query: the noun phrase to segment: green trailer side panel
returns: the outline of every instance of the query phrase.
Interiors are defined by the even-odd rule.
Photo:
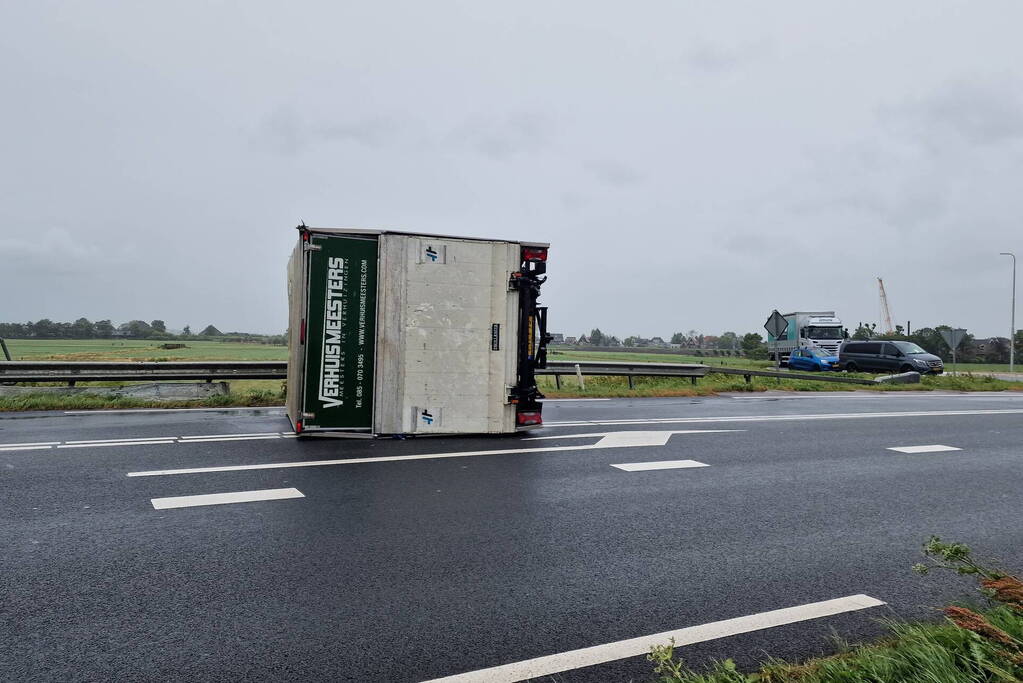
[[[314,234],[310,241],[321,249],[308,251],[309,264],[304,411],[313,415],[306,418],[306,426],[330,429],[372,430],[372,420],[378,253],[377,238],[321,237]]]

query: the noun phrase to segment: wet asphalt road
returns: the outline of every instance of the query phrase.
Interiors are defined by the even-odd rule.
[[[1023,394],[952,395],[890,393],[554,402],[545,407],[546,428],[520,437],[395,440],[294,440],[280,410],[6,414],[0,417],[0,634],[0,680],[424,680],[653,633],[859,593],[888,602],[882,607],[702,643],[681,651],[692,665],[727,656],[749,666],[769,654],[791,658],[827,650],[833,631],[853,640],[882,632],[876,620],[885,616],[932,617],[943,601],[970,595],[970,582],[947,576],[919,577],[908,571],[928,534],[961,540],[1011,567],[1022,568]],[[549,447],[539,452],[128,477],[140,471]],[[304,498],[156,511],[152,498],[294,487]],[[648,680],[651,667],[641,656],[557,675],[559,681]],[[607,432],[737,430],[670,435],[664,445],[556,450],[595,443]],[[625,473],[611,464],[694,459],[708,467]],[[895,453],[889,447],[935,444],[963,450],[921,454]],[[150,438],[120,446],[69,442]]]

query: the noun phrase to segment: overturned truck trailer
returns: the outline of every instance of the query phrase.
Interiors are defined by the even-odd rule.
[[[302,225],[288,268],[290,318],[287,413],[299,436],[330,435],[506,433],[542,425],[542,402],[533,371],[546,365],[547,309],[536,305],[545,276],[548,244],[432,235],[382,230],[313,228]]]

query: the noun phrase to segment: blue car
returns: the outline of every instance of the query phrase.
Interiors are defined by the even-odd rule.
[[[837,370],[839,360],[838,356],[828,354],[820,349],[808,348],[804,347],[791,352],[788,363],[789,367],[793,369],[814,371],[831,370]]]

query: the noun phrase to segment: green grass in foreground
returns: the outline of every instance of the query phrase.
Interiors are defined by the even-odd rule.
[[[999,654],[1007,649],[953,623],[938,624],[924,623],[909,624],[887,621],[891,638],[879,643],[852,647],[845,646],[834,656],[794,664],[771,660],[755,673],[741,673],[732,661],[717,662],[708,672],[698,673],[674,659],[671,646],[656,649],[650,656],[659,683],[818,683],[931,681],[937,683],[975,683],[979,681],[1018,681],[1023,669]],[[1018,640],[1023,639],[1023,616],[1005,605],[978,612],[990,624]]]
[[[715,663],[708,671],[696,672],[677,659],[672,644],[655,646],[648,658],[654,665],[658,683],[896,683],[907,681],[924,681],[938,683],[1020,681],[1023,674],[1023,583],[1016,577],[984,567],[974,560],[968,547],[958,543],[946,543],[933,536],[923,548],[931,564],[918,564],[913,569],[923,575],[934,569],[950,570],[962,575],[973,575],[978,579],[980,591],[989,602],[985,608],[973,609],[961,606],[946,607],[944,623],[884,621],[891,635],[881,642],[853,646],[841,644],[838,654],[797,663],[770,659],[757,672],[744,673],[730,660]]]

